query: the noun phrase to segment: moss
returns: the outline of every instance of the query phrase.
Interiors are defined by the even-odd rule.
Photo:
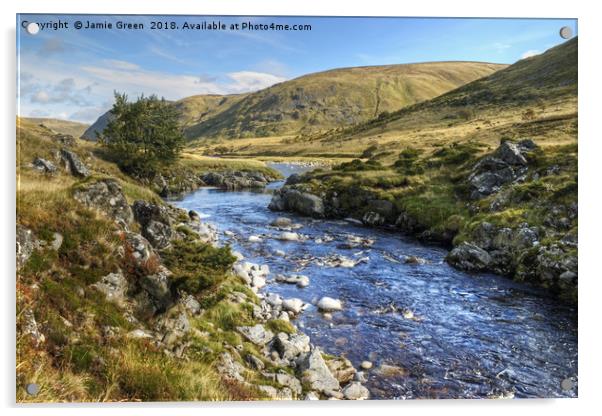
[[[287,334],[292,334],[296,332],[295,328],[290,322],[279,319],[275,319],[273,320],[269,320],[266,324],[266,328],[274,333],[278,333],[283,332]]]
[[[226,274],[236,259],[232,254],[229,247],[216,248],[208,244],[193,240],[188,239],[186,240],[177,240],[173,242],[171,247],[161,254],[166,266],[173,272],[173,277],[176,287],[179,287],[191,293],[199,293],[210,289],[217,286],[226,279]]]

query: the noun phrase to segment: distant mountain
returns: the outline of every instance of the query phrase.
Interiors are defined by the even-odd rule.
[[[64,120],[51,118],[24,118],[33,123],[43,125],[48,128],[58,133],[71,135],[75,137],[79,137],[86,131],[89,126],[88,124]]]
[[[355,124],[437,96],[506,67],[507,65],[475,62],[434,62],[426,63],[345,68],[309,74],[253,93],[223,96],[215,95],[199,95],[182,99],[174,103],[182,112],[182,124],[189,139],[216,137],[225,138],[257,137],[313,133],[336,127]],[[94,131],[102,131],[108,120],[106,113],[84,133],[84,138],[95,139]]]

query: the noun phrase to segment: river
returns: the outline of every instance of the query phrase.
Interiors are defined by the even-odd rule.
[[[203,187],[173,204],[197,211],[205,220],[219,226],[221,244],[229,244],[249,261],[270,266],[271,275],[299,273],[310,277],[310,286],[302,288],[287,284],[272,282],[263,290],[313,303],[323,295],[343,300],[344,309],[328,319],[312,305],[296,319],[296,325],[327,353],[346,356],[357,369],[364,359],[374,363],[373,369],[366,371],[366,385],[375,399],[512,397],[577,397],[577,311],[544,291],[502,277],[486,274],[472,275],[453,269],[444,262],[447,249],[422,244],[413,239],[391,231],[369,228],[345,221],[319,220],[268,211],[272,189],[282,186],[282,182],[275,182],[262,192],[228,192]],[[304,236],[304,242],[281,241],[275,238],[280,232],[268,224],[279,216],[286,216],[303,226],[297,232]],[[330,267],[322,261],[332,255],[363,261],[353,267]],[[374,240],[371,247],[344,248],[349,235]],[[285,175],[308,169],[296,165],[272,164]],[[408,264],[403,261],[408,255],[426,260],[426,264]],[[247,242],[250,235],[262,236],[262,242]],[[382,364],[394,366],[395,371],[380,371]],[[278,250],[285,251],[285,256],[275,255]],[[222,235],[225,230],[233,232],[232,236]]]

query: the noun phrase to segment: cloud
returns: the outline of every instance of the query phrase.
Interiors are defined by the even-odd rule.
[[[495,42],[491,47],[499,53],[501,53],[508,49],[512,47],[513,46],[507,43]]]
[[[29,78],[26,82],[21,82],[20,95],[21,99],[29,97],[30,103],[42,104],[61,103],[79,106],[86,106],[91,104],[87,97],[91,92],[91,86],[89,85],[83,88],[78,88],[74,78],[65,78],[56,83],[44,83],[33,78]]]
[[[524,59],[538,55],[541,53],[539,50],[528,50],[521,55],[521,59]]]
[[[115,69],[122,70],[135,70],[140,69],[139,65],[127,61],[119,60],[107,59],[103,61],[106,65]]]
[[[54,37],[46,40],[39,49],[38,54],[43,56],[47,56],[61,53],[66,51],[65,45],[62,39]]]
[[[256,91],[286,80],[286,78],[268,73],[249,71],[241,71],[229,73],[226,75],[235,82],[229,85],[229,89],[233,92],[239,92]]]

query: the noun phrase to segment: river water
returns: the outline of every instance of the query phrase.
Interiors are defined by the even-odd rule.
[[[242,253],[247,261],[269,265],[272,278],[278,274],[302,274],[310,277],[310,286],[303,288],[273,281],[263,290],[314,303],[323,295],[343,300],[345,310],[335,313],[330,320],[311,306],[295,320],[296,325],[327,353],[347,356],[357,369],[364,359],[373,362],[374,368],[366,372],[366,385],[374,399],[520,397],[577,397],[577,310],[565,305],[544,291],[497,276],[484,274],[472,275],[453,269],[444,262],[446,249],[434,246],[427,246],[392,231],[369,228],[345,221],[315,220],[288,213],[275,213],[267,209],[273,189],[283,185],[277,181],[262,192],[228,192],[204,187],[173,203],[182,208],[194,210],[221,230],[220,242]],[[304,237],[304,242],[278,241],[279,230],[268,225],[279,216],[286,216],[303,226],[296,231]],[[324,260],[335,255],[363,261],[353,267],[334,267]],[[350,248],[344,247],[349,235],[374,240],[373,246]],[[306,169],[295,165],[274,164],[285,176]],[[426,264],[408,264],[403,261],[408,255],[426,260]],[[261,236],[262,242],[247,242],[250,235]],[[277,250],[285,251],[285,257],[275,254]],[[233,236],[222,235],[225,230],[233,232]]]

